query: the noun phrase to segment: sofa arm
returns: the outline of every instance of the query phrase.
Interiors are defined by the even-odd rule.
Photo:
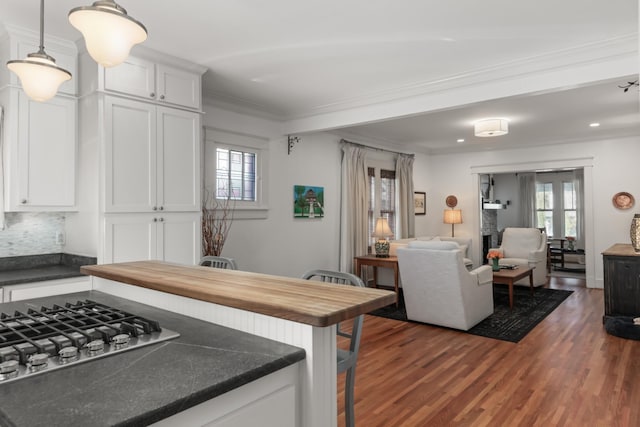
[[[492,268],[487,265],[483,265],[471,271],[470,274],[474,275],[476,279],[478,285],[482,285],[494,282],[493,281],[493,275]]]
[[[547,259],[547,253],[546,248],[544,249],[540,249],[535,251],[531,251],[529,254],[528,258],[528,262],[534,264]]]

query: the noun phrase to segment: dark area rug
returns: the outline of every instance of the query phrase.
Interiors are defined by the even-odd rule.
[[[541,321],[564,301],[573,291],[542,288],[535,288],[533,298],[528,287],[514,286],[514,305],[513,310],[509,309],[508,289],[506,285],[494,284],[494,313],[466,332],[475,335],[517,343]],[[404,304],[404,299],[400,293],[400,306],[396,308],[395,303],[369,313],[373,315],[397,320],[408,321]]]

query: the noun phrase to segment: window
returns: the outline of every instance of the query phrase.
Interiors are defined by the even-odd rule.
[[[553,172],[541,174],[537,178],[545,181],[536,181],[536,201],[537,227],[541,228],[544,227],[549,237],[563,238],[570,236],[580,239],[578,235],[579,212],[578,207],[579,197],[576,193],[575,183],[571,172]]]
[[[564,213],[563,232],[562,236],[570,236],[577,237],[577,213],[576,206],[577,204],[574,183],[572,182],[563,182],[563,207]]]
[[[369,227],[370,245],[374,244],[376,239],[370,236],[374,230],[376,219],[380,217],[386,218],[391,229],[394,234],[396,229],[396,196],[395,171],[369,167],[368,171],[370,190],[368,220]]]
[[[234,207],[234,219],[262,219],[267,218],[268,210],[267,176],[268,162],[268,139],[259,137],[222,130],[210,127],[205,127],[204,164],[204,189],[203,200],[214,198],[219,199],[231,199]]]
[[[553,185],[551,182],[543,183],[538,182],[536,185],[536,202],[537,224],[538,229],[544,227],[548,236],[553,236]]]
[[[256,154],[254,153],[222,148],[216,148],[216,198],[221,199],[229,198],[233,200],[250,201],[252,202],[256,200]]]

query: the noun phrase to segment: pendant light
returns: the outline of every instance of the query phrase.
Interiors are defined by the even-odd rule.
[[[121,64],[128,56],[132,46],[147,40],[147,31],[144,25],[129,16],[124,8],[117,4],[112,0],[100,0],[94,2],[92,6],[78,7],[71,10],[68,15],[69,22],[83,34],[87,49],[91,57],[104,67],[111,67]]]
[[[46,101],[55,96],[59,87],[63,82],[71,79],[71,72],[57,66],[54,58],[45,53],[44,46],[44,0],[40,1],[40,40],[39,51],[28,54],[26,59],[20,60],[11,60],[7,62],[7,67],[17,75],[27,96],[36,101],[42,102]]]

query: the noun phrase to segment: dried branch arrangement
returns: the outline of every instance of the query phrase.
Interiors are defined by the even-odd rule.
[[[203,197],[202,212],[202,248],[203,256],[220,256],[233,221],[233,217],[235,201],[230,198],[222,199],[216,199],[210,192],[206,191]]]

